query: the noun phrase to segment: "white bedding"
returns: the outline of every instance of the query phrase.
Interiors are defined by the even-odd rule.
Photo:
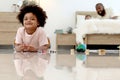
[[[95,34],[93,33],[100,34],[98,33],[107,34],[120,34],[120,20],[119,19],[115,20],[111,19],[105,19],[101,20],[97,19],[89,19],[91,20],[86,20],[80,21],[80,22],[76,24],[76,27],[73,31],[74,34],[75,32],[76,36],[76,42],[79,43],[83,43],[83,36],[84,38],[86,34]]]

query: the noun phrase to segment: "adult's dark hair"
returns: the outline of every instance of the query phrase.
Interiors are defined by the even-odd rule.
[[[98,5],[101,5],[104,9],[104,5],[101,3],[97,3],[95,7],[97,8]]]
[[[42,8],[37,5],[29,5],[22,7],[20,10],[19,15],[18,13],[17,18],[18,19],[20,23],[22,23],[23,26],[23,19],[26,13],[32,13],[36,16],[39,23],[38,28],[39,26],[44,27],[44,26],[46,22],[47,17],[46,13]]]

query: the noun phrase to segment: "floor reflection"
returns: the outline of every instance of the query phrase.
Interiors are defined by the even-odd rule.
[[[16,64],[14,64],[14,62],[18,62],[19,63],[19,59],[25,61],[25,63],[28,63],[23,66],[22,65],[22,69],[17,68],[22,71],[19,72],[26,72],[24,80],[120,80],[120,75],[119,77],[120,72],[120,68],[107,68],[109,67],[101,68],[94,68],[86,67],[84,63],[85,57],[86,56],[80,55],[75,55],[65,54],[61,54],[59,55],[55,53],[56,54],[50,54],[49,58],[42,57],[43,60],[44,59],[48,59],[48,63],[46,60],[45,64],[43,63],[42,66],[47,66],[45,67],[47,68],[43,67],[44,68],[39,67],[39,63],[41,64],[41,59],[38,58],[41,58],[40,56],[36,54],[32,55],[27,55],[27,57],[24,57],[22,56],[27,54],[20,55],[22,54],[19,55],[19,52],[16,57],[15,55],[13,58],[14,53],[9,54],[6,52],[4,52],[0,54],[0,64],[3,64],[0,67],[0,79],[3,80],[20,80],[24,78],[19,77],[16,70]],[[34,70],[40,72],[38,71],[42,72],[42,70],[45,70],[44,74],[40,77],[36,77],[36,72],[35,74]],[[21,62],[17,65],[21,65],[22,64]],[[32,66],[30,67],[28,67],[30,65]],[[37,66],[36,68],[35,70],[35,66]],[[27,67],[26,69],[25,66],[27,66]],[[31,57],[33,58],[30,58]]]

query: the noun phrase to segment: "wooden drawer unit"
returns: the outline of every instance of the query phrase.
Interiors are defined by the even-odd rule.
[[[103,45],[101,44],[105,45],[103,44],[108,45],[119,45],[120,43],[120,34],[87,34],[85,38],[85,43],[88,44],[100,44]]]
[[[56,47],[58,47],[60,45],[76,45],[76,35],[74,34],[57,34],[56,37]]]
[[[0,12],[0,17],[1,15],[0,22],[0,45],[12,45],[14,42],[14,40],[17,30],[21,25],[16,18],[16,17],[18,13],[10,12]]]
[[[15,37],[16,33],[17,32],[0,32],[0,44],[3,45],[12,45],[14,42]],[[4,37],[3,35],[4,33]]]

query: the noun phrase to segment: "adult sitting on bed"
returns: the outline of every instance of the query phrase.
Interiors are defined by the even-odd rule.
[[[113,14],[112,9],[109,8],[105,9],[103,4],[101,3],[97,3],[96,5],[96,9],[98,16],[97,14],[97,18],[102,19],[117,19],[119,17],[117,16],[113,16]]]

